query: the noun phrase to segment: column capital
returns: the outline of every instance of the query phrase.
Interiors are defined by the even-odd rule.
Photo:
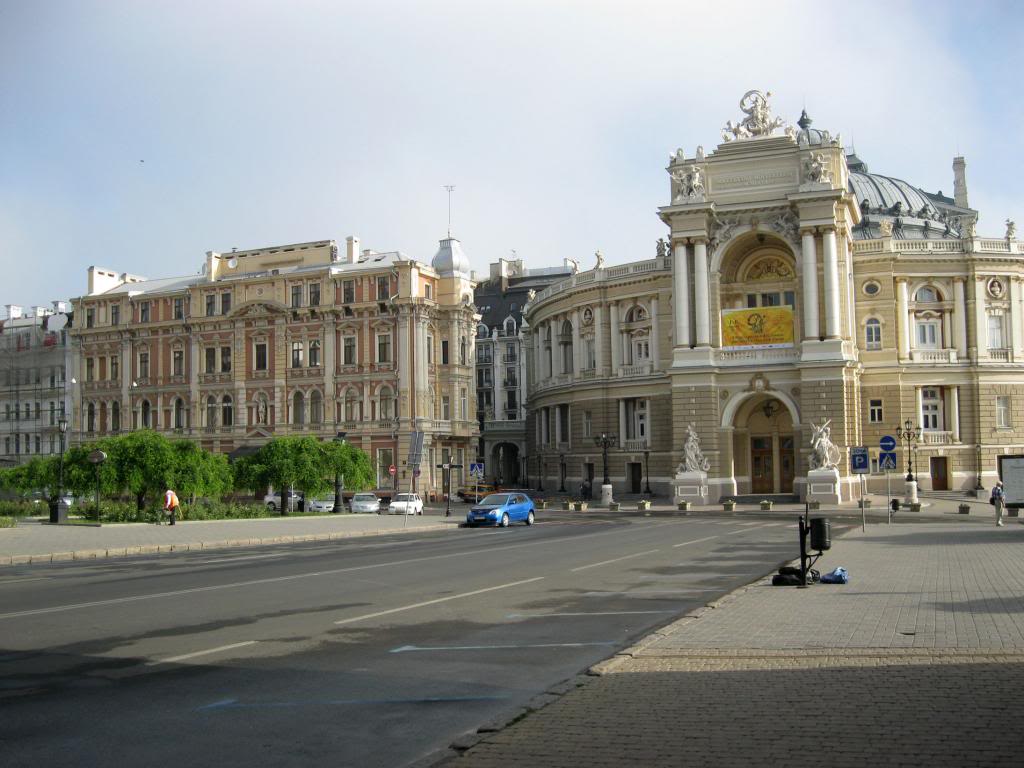
[[[952,279],[954,284],[962,284],[965,282],[966,278],[962,276],[954,276]]]
[[[905,284],[909,283],[909,277],[899,276],[895,278],[895,282],[898,284]]]
[[[701,235],[696,237],[690,238],[691,242],[695,245],[707,245],[709,241],[709,237],[705,235]]]
[[[814,237],[817,231],[817,227],[813,226],[800,226],[800,233],[801,237],[808,236]]]

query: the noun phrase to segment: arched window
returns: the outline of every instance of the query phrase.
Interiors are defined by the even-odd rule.
[[[221,422],[223,426],[233,426],[233,401],[230,395],[224,395],[221,404]]]
[[[292,422],[295,425],[301,425],[305,423],[305,402],[303,392],[296,392],[293,397]]]
[[[477,328],[477,338],[488,338],[488,329],[486,325],[481,323]]]
[[[344,402],[344,417],[346,421],[355,421],[359,419],[359,402],[356,391],[352,388],[348,388],[345,393]]]
[[[183,400],[180,398],[176,398],[174,405],[174,429],[183,429],[185,426],[185,409]]]
[[[881,325],[880,320],[876,318],[871,318],[867,320],[865,327],[865,346],[867,350],[879,350],[882,348]]]
[[[323,405],[322,396],[319,391],[315,390],[310,394],[309,404],[310,414],[309,420],[311,424],[320,425],[323,421]]]
[[[392,390],[387,386],[383,386],[379,391],[379,403],[378,408],[379,420],[385,420],[391,419],[393,414],[392,407]]]
[[[111,412],[111,430],[114,432],[119,432],[121,427],[120,422],[120,403],[115,401],[112,405]]]
[[[206,404],[206,426],[211,428],[216,426],[217,420],[217,399],[211,395],[207,397]]]
[[[561,373],[568,374],[573,372],[573,351],[572,328],[571,321],[565,320],[561,327],[559,337],[559,344],[561,355]]]
[[[516,331],[516,321],[510,317],[505,320],[504,328],[506,336],[511,336],[515,335]]]
[[[148,400],[143,400],[141,404],[141,427],[147,429],[151,427],[151,407]]]
[[[94,432],[96,427],[96,409],[94,403],[89,403],[87,407],[87,419],[86,432]]]
[[[916,294],[915,298],[918,303],[932,303],[940,301],[941,299],[936,289],[930,286],[926,286],[919,289]]]

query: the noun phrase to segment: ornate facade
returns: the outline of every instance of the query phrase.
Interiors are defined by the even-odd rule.
[[[463,463],[474,456],[478,429],[470,407],[475,400],[472,341],[477,318],[472,303],[472,284],[464,260],[451,264],[458,240],[444,239],[431,267],[396,252],[360,251],[358,239],[349,238],[343,255],[332,240],[226,253],[209,252],[199,276],[151,280],[91,267],[88,294],[73,301],[79,313],[72,334],[79,351],[80,412],[75,438],[84,440],[144,427],[197,440],[207,449],[231,453],[260,445],[273,436],[301,434],[330,439],[345,431],[346,440],[368,452],[376,466],[378,487],[441,491],[442,475],[434,466],[447,460]],[[412,430],[425,432],[422,476],[414,479],[406,464]]]
[[[566,455],[570,484],[601,474],[602,456],[594,437],[614,434],[609,460],[612,483],[619,492],[641,492],[648,466],[653,490],[667,493],[672,470],[681,463],[687,426],[693,423],[708,461],[711,498],[740,494],[804,494],[812,456],[812,426],[829,420],[846,500],[856,492],[849,471],[849,448],[868,445],[877,463],[879,438],[909,421],[923,431],[911,463],[923,489],[973,489],[994,483],[997,455],[1021,452],[1024,392],[1024,249],[1010,220],[1002,237],[977,234],[978,213],[968,206],[964,158],[954,159],[954,197],[925,192],[898,179],[869,173],[866,165],[826,131],[814,130],[808,117],[777,135],[782,122],[771,116],[765,96],[751,91],[740,105],[747,116],[737,125],[727,124],[723,142],[712,153],[678,151],[669,159],[669,204],[658,210],[669,231],[653,259],[580,272],[539,293],[528,311],[531,440],[547,485],[555,475],[553,456]],[[900,446],[898,472],[906,472],[907,456]],[[884,490],[885,478],[874,474],[871,483]]]

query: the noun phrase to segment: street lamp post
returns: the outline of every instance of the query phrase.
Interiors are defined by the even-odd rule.
[[[908,503],[918,503],[917,484],[915,479],[916,459],[916,445],[920,439],[922,431],[920,426],[914,427],[912,420],[907,418],[902,426],[897,426],[896,431],[898,438],[905,443],[905,448],[907,459],[906,494]]]
[[[602,433],[594,439],[596,446],[602,449],[603,469],[602,500],[602,504],[606,505],[612,502],[612,488],[609,476],[608,465],[608,448],[617,443],[617,439],[616,435],[608,433]]]
[[[334,483],[334,503],[333,512],[338,514],[343,508],[343,477],[336,468]],[[338,431],[333,441],[344,445],[347,432],[343,431]]]
[[[645,488],[644,493],[647,495],[653,495],[649,482],[649,450],[644,450],[645,476]]]
[[[559,456],[560,462],[560,482],[559,493],[566,493],[565,485],[566,469],[565,453],[561,453]]]
[[[538,464],[538,491],[544,491],[543,483],[544,471],[544,457],[542,452],[538,452],[538,458],[537,456]]]
[[[65,523],[67,520],[67,505],[64,499],[63,484],[63,467],[65,447],[65,442],[68,425],[67,417],[61,416],[58,421],[58,427],[60,435],[60,447],[59,470],[57,502],[55,506],[51,508],[50,519],[50,523]]]

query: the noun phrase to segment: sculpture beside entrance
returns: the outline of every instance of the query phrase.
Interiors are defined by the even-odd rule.
[[[676,470],[675,477],[672,482],[674,490],[674,499],[677,503],[683,501],[688,501],[695,504],[706,504],[708,500],[708,493],[707,472],[710,467],[710,463],[701,450],[698,436],[694,424],[687,425],[683,449],[683,457]]]
[[[831,439],[830,420],[817,427],[812,421],[811,450],[806,488],[806,500],[832,504],[842,503],[842,496],[838,464],[842,455]]]

